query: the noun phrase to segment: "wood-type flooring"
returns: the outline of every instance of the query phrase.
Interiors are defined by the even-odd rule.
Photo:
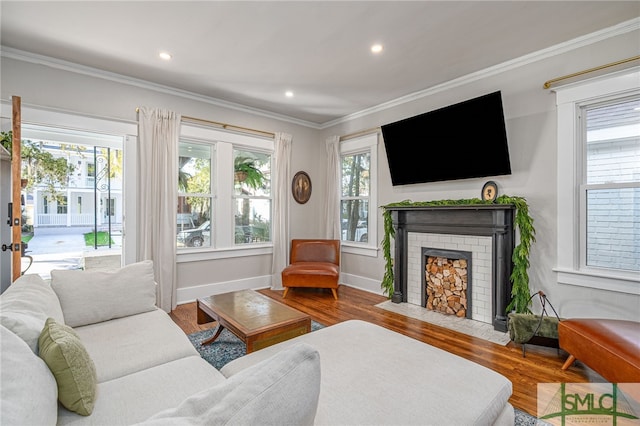
[[[568,354],[556,349],[537,346],[527,345],[526,357],[523,357],[521,346],[512,342],[503,346],[378,308],[374,306],[388,299],[384,296],[342,285],[338,290],[339,299],[335,301],[329,289],[295,288],[289,291],[286,299],[282,299],[282,291],[263,289],[258,291],[267,296],[310,315],[312,319],[327,326],[351,319],[358,319],[373,323],[442,349],[487,367],[507,377],[513,383],[513,394],[510,401],[513,406],[535,416],[537,409],[537,383],[557,383],[600,382],[604,380],[589,368],[578,362],[566,371],[560,369]],[[196,319],[196,303],[192,302],[178,306],[170,315],[186,334],[214,327],[215,323],[198,325]]]

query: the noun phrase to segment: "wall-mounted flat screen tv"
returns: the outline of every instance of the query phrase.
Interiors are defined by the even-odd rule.
[[[421,183],[503,175],[511,174],[510,162],[501,92],[492,93],[409,118],[381,126],[393,186]]]

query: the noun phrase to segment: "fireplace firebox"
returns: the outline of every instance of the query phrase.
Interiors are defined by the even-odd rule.
[[[421,305],[430,310],[459,317],[472,318],[472,252],[422,247],[422,266]]]

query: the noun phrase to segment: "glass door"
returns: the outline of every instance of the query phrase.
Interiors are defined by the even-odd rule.
[[[22,133],[22,173],[27,182],[22,194],[25,200],[24,211],[23,241],[27,243],[26,253],[34,260],[26,273],[39,273],[44,279],[49,278],[51,269],[112,269],[122,266],[123,226],[123,137],[30,125],[24,125]]]

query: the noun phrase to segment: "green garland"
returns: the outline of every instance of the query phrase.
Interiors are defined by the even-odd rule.
[[[510,204],[516,207],[515,224],[520,236],[520,242],[515,248],[512,256],[513,270],[510,277],[512,284],[512,299],[506,309],[507,312],[514,311],[518,313],[530,313],[530,295],[528,269],[530,265],[529,258],[531,245],[535,240],[535,230],[526,199],[504,195],[498,197],[494,202],[498,204]],[[395,231],[393,226],[390,208],[397,207],[424,207],[486,204],[494,204],[489,201],[484,201],[478,198],[473,199],[445,200],[414,202],[409,200],[383,205],[384,237],[381,244],[385,261],[385,272],[380,286],[390,299],[393,295],[394,283],[393,262],[391,256],[391,238],[395,238]]]

